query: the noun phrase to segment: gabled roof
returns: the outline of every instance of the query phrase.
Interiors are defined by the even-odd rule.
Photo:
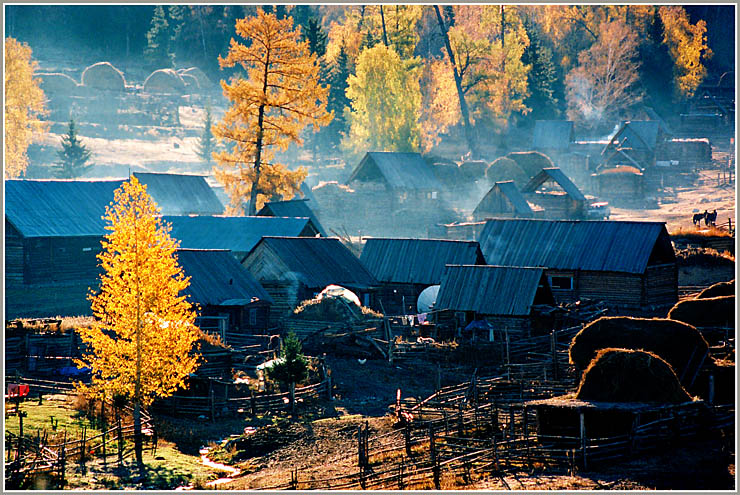
[[[485,262],[477,241],[457,241],[451,240],[368,238],[365,244],[360,259],[378,281],[394,283],[407,283],[431,285],[440,284],[445,265],[450,264],[481,264]]]
[[[660,133],[667,134],[666,128],[665,130],[658,120],[641,121],[634,120],[630,121],[622,121],[619,129],[606,146],[602,154],[610,147],[618,143],[622,146],[636,150],[641,150],[654,151],[658,141],[658,137]]]
[[[178,261],[186,276],[191,277],[190,285],[186,291],[189,301],[203,306],[210,305],[225,305],[242,306],[258,300],[273,303],[272,299],[264,289],[240,263],[226,250],[199,250],[177,249],[177,255]]]
[[[669,237],[663,222],[606,221],[542,220],[524,219],[492,219],[487,222],[478,240],[487,263],[492,265],[542,267],[561,270],[609,271],[631,273],[644,273],[656,243],[675,260]]]
[[[403,189],[441,191],[443,187],[433,173],[431,168],[419,153],[391,152],[368,152],[363,158],[345,183],[349,184],[355,181],[365,182],[370,181],[384,181],[391,189]]]
[[[293,276],[310,288],[322,288],[331,284],[346,286],[350,288],[367,288],[377,286],[378,282],[354,254],[336,238],[324,237],[264,237],[256,247],[249,253],[245,262],[256,253],[261,244],[281,260]]]
[[[224,208],[214,192],[202,176],[164,173],[152,173],[134,172],[133,174],[139,181],[147,186],[147,192],[154,198],[164,215],[218,215],[223,213]]]
[[[531,208],[516,186],[513,181],[504,181],[500,182],[496,182],[493,187],[489,190],[476,207],[473,214],[483,213],[488,204],[493,201],[496,196],[501,196],[507,200],[513,207],[516,213],[523,216],[532,216],[533,212]]]
[[[435,305],[436,310],[472,311],[486,315],[509,316],[529,316],[540,283],[549,288],[542,268],[499,266],[480,265],[476,266],[453,266],[446,267]]]
[[[585,197],[575,184],[558,168],[554,167],[552,168],[544,168],[527,183],[522,189],[521,193],[532,193],[542,186],[543,183],[549,180],[556,182],[564,191],[574,199],[578,201],[585,201]]]
[[[267,202],[257,214],[257,216],[288,217],[305,217],[310,218],[313,224],[322,236],[327,235],[317,218],[315,214],[307,204],[308,199],[292,199],[294,200]]]
[[[256,216],[236,217],[214,216],[163,216],[164,220],[172,225],[171,236],[180,241],[180,247],[190,249],[224,249],[244,255],[248,252],[260,241],[263,236],[289,236],[314,235],[318,232],[309,218]]]
[[[566,150],[574,140],[574,125],[573,121],[559,120],[536,120],[533,135],[533,149],[555,149]]]

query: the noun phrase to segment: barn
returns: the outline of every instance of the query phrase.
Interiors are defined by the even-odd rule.
[[[233,346],[243,344],[245,336],[265,333],[269,326],[269,317],[272,300],[265,290],[239,262],[226,250],[202,250],[178,249],[176,255],[185,275],[191,278],[190,285],[186,291],[189,302],[198,305],[199,325],[202,329],[212,328],[216,329],[224,343]]]
[[[584,299],[601,300],[614,309],[652,309],[669,307],[678,300],[678,275],[675,254],[664,222],[543,220],[521,219],[492,219],[487,222],[479,238],[481,249],[488,264],[507,266],[535,266],[544,268],[556,301],[567,302]]]
[[[449,264],[459,264],[472,265],[485,263],[482,253],[476,241],[461,241],[422,239],[381,238],[368,238],[364,245],[360,260],[381,285],[377,295],[377,308],[386,314],[396,315],[416,313],[418,295],[427,287],[440,284],[445,266]]]
[[[419,153],[387,152],[367,152],[351,174],[346,184],[352,187],[361,187],[365,184],[381,184],[385,189],[395,192],[395,196],[399,202],[409,199],[437,199],[443,187],[436,178],[430,166]]]
[[[520,192],[513,181],[497,182],[480,201],[473,212],[473,216],[476,221],[494,217],[503,217],[530,218],[534,216],[534,212],[524,197]]]
[[[266,236],[261,239],[245,258],[242,263],[269,293],[274,302],[271,318],[273,323],[285,317],[303,301],[312,298],[328,285],[339,285],[351,290],[359,297],[363,305],[372,306],[378,282],[357,257],[336,238],[318,237],[276,237]]]
[[[565,120],[536,120],[533,134],[532,149],[542,152],[549,155],[554,152],[559,153],[567,152],[574,141],[574,122]]]
[[[587,212],[586,203],[586,198],[580,190],[559,168],[544,168],[532,178],[521,190],[523,197],[529,202],[542,209],[544,218],[561,219],[575,219],[584,218]]]
[[[326,232],[319,222],[317,216],[307,204],[308,199],[294,199],[292,200],[267,202],[257,213],[257,216],[280,217],[298,217],[309,218],[321,236],[327,237]]]
[[[143,184],[147,185],[147,191],[157,203],[163,215],[219,215],[224,212],[224,208],[213,190],[206,181],[204,176],[180,174],[134,172],[133,175]]]
[[[601,153],[601,166],[630,165],[642,170],[655,164],[657,147],[669,137],[668,131],[657,120],[634,121],[622,121],[618,130],[605,146]]]
[[[539,304],[554,304],[553,295],[543,268],[494,266],[486,265],[448,265],[445,269],[434,310],[455,313],[463,327],[475,320],[484,319],[493,326],[489,334],[489,340],[495,340],[509,336],[513,338],[529,337],[532,333],[534,316],[531,306]]]

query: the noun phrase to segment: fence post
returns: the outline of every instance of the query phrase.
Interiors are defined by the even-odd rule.
[[[410,428],[409,423],[407,420],[404,429],[405,448],[406,454],[409,458],[412,456],[411,450],[410,437]]]
[[[251,414],[252,416],[256,416],[256,399],[255,395],[254,390],[250,390],[250,400]]]
[[[550,335],[551,352],[553,369],[553,380],[558,382],[559,376],[559,372],[558,367],[559,369],[557,357],[556,335],[554,330]]]
[[[63,488],[65,484],[66,470],[66,429],[63,438],[63,442],[61,447],[61,451],[59,456],[60,482],[60,487]]]
[[[528,428],[528,413],[527,408],[528,407],[524,406],[523,411],[523,433],[525,440],[525,446],[527,462],[527,466],[531,471],[530,447]]]
[[[121,419],[120,412],[120,408],[116,408],[117,429],[118,445],[118,461],[119,467],[123,466],[123,440],[124,442],[123,436]]]
[[[581,410],[579,414],[580,426],[580,436],[582,455],[583,469],[586,470],[587,468],[586,437],[585,426],[585,413]]]
[[[709,380],[708,389],[708,402],[711,406],[714,402],[715,388],[715,382],[714,375],[709,375],[708,380]]]
[[[430,451],[431,461],[433,465],[433,473],[434,485],[436,490],[440,490],[441,487],[440,482],[440,468],[437,456],[435,441],[434,429],[433,424],[429,426]]]
[[[86,473],[86,426],[83,426],[82,429],[81,447],[80,460],[80,468],[83,475],[87,474]]]

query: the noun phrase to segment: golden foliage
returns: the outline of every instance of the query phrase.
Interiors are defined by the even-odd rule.
[[[287,169],[284,165],[263,163],[261,169],[256,206],[257,211],[268,201],[274,200],[275,196],[284,199],[290,199],[300,192],[300,185],[307,176],[307,171],[303,166],[294,171]],[[225,191],[230,198],[230,202],[225,211],[226,215],[240,216],[247,213],[244,209],[244,199],[249,197],[252,185],[255,180],[256,173],[254,167],[238,165],[230,170],[214,168],[215,178],[225,186]]]
[[[33,74],[38,68],[37,62],[31,59],[32,49],[27,45],[9,37],[5,39],[5,61],[4,70],[5,92],[5,133],[4,138],[5,146],[4,165],[6,178],[17,177],[25,172],[28,164],[27,150],[34,138],[34,134],[44,132],[48,125],[38,119],[46,114],[45,105],[45,96],[39,85],[39,81],[33,78]]]
[[[231,145],[228,150],[212,154],[217,164],[213,171],[231,195],[232,208],[240,208],[248,192],[250,196],[250,214],[254,213],[259,194],[265,199],[299,186],[295,181],[305,177],[305,171],[289,172],[283,165],[273,162],[275,149],[286,150],[291,143],[302,144],[300,133],[309,123],[316,129],[329,123],[333,116],[326,111],[328,88],[319,84],[319,68],[315,54],[310,53],[307,42],[300,42],[300,29],[293,30],[292,18],[282,19],[258,9],[256,16],[237,20],[236,33],[249,42],[246,46],[232,39],[228,55],[224,58],[219,57],[220,67],[233,67],[239,64],[246,72],[247,78],[235,77],[229,83],[221,81],[224,94],[232,103],[221,121],[213,126],[213,133],[221,141],[226,141]],[[270,176],[266,181],[260,177],[263,173]],[[257,191],[251,189],[255,181],[258,185]]]
[[[663,41],[668,47],[674,62],[675,89],[679,94],[688,98],[692,97],[694,93],[706,76],[706,68],[701,62],[711,57],[712,53],[707,44],[706,29],[706,24],[705,20],[699,20],[696,24],[692,25],[684,8],[680,6],[661,6],[658,11],[664,28]]]
[[[450,128],[461,121],[461,112],[452,69],[448,59],[433,59],[425,64],[422,71],[421,83],[422,91],[422,100],[420,120],[421,132],[421,145],[423,151],[427,152],[439,143],[442,135]]]
[[[115,393],[136,399],[136,383],[140,384],[139,401],[146,406],[156,398],[171,395],[197,367],[198,356],[190,352],[200,333],[194,325],[195,312],[183,293],[189,285],[189,281],[178,264],[175,253],[178,243],[169,236],[170,226],[162,222],[159,209],[146,192],[146,188],[133,176],[115,192],[114,202],[106,209],[107,233],[102,242],[103,250],[98,255],[102,271],[99,292],[91,291],[89,297],[95,320],[91,325],[78,327],[79,335],[88,350],[76,364],[91,367],[93,376],[91,385],[82,388],[88,395],[112,397]],[[137,371],[137,355],[140,367]]]

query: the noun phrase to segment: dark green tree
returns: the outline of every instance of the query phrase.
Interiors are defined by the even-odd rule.
[[[76,178],[81,176],[94,166],[88,162],[91,156],[91,152],[79,139],[77,135],[77,130],[74,119],[70,119],[68,127],[68,133],[61,138],[62,150],[58,151],[59,161],[56,165],[54,172],[55,176],[59,178]]]
[[[150,28],[146,35],[147,40],[147,44],[144,51],[144,56],[150,67],[154,69],[166,68],[170,68],[174,66],[174,54],[171,48],[171,40],[172,36],[167,14],[163,6],[157,6],[154,11],[150,24]]]
[[[216,142],[212,130],[213,120],[210,105],[207,105],[205,109],[206,113],[204,120],[204,128],[199,141],[196,147],[196,153],[198,156],[204,163],[208,164],[212,163],[212,154],[216,148]]]
[[[308,19],[307,25],[303,33],[304,39],[308,41],[310,51],[316,54],[319,59],[324,56],[326,52],[327,40],[327,33],[323,30],[319,21],[315,16]]]
[[[349,60],[343,45],[335,61],[328,67],[324,71],[325,76],[321,82],[329,85],[329,93],[327,103],[327,110],[334,113],[334,118],[330,124],[319,132],[321,143],[331,147],[336,147],[340,142],[343,134],[347,133],[348,127],[344,112],[350,105],[349,100],[346,95],[346,90],[348,86],[347,80],[350,75]]]
[[[291,409],[294,409],[294,392],[296,383],[305,379],[308,375],[308,361],[302,353],[302,347],[300,342],[295,333],[289,332],[284,339],[280,356],[276,363],[266,370],[269,378],[290,385],[290,391]]]
[[[530,43],[522,55],[522,63],[532,65],[527,77],[527,82],[530,95],[525,101],[525,105],[532,109],[528,120],[534,121],[539,119],[543,120],[557,118],[560,112],[558,104],[561,100],[558,96],[558,72],[554,62],[552,51],[544,45],[537,27],[530,22],[525,22],[525,27]]]

